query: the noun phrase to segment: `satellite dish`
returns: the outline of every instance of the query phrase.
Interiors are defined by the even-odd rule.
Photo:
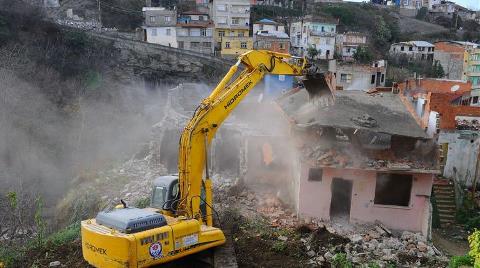
[[[452,86],[450,90],[453,92],[457,91],[458,89],[459,91],[460,86],[459,85],[455,85],[453,86]]]

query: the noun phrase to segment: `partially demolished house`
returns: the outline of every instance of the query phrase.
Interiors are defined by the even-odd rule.
[[[406,104],[413,110],[420,120],[421,125],[429,136],[437,140],[440,147],[440,167],[443,177],[450,178],[467,186],[471,186],[480,172],[478,163],[479,163],[480,142],[478,131],[480,128],[480,117],[479,96],[473,95],[471,90],[472,86],[470,81],[439,79],[425,78],[427,79],[414,79],[408,80],[398,85],[402,96],[407,100]]]
[[[430,140],[404,105],[399,94],[373,90],[369,93],[362,91],[336,91],[333,95],[333,103],[310,97],[308,92],[303,89],[296,89],[281,97],[277,102],[291,123],[291,132],[298,150],[297,165],[295,172],[295,207],[299,215],[318,218],[325,220],[338,219],[354,223],[371,223],[379,221],[389,228],[419,232],[427,235],[429,231],[431,210],[430,200],[433,178],[438,171],[436,146]]]

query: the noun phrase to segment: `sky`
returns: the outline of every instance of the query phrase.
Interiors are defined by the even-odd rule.
[[[449,0],[451,1],[468,8],[476,10],[480,10],[480,0]],[[347,0],[349,1],[358,2],[362,2],[366,0]]]

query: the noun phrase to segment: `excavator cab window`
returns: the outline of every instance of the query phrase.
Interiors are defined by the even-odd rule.
[[[166,199],[167,191],[166,187],[158,187],[160,186],[154,187],[154,188],[152,196],[152,205],[153,207],[162,208],[165,203]]]
[[[170,211],[175,212],[177,208],[178,204],[179,194],[179,186],[178,179],[173,180],[167,180],[162,184],[153,187],[151,205],[156,208]]]

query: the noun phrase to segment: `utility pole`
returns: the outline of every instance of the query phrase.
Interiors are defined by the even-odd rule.
[[[101,7],[101,3],[100,1],[102,0],[97,0],[98,8],[98,20],[101,27],[102,27],[102,22]]]

